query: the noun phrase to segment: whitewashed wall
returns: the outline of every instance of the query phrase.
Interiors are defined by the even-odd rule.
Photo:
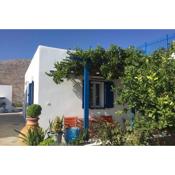
[[[0,85],[0,97],[5,97],[6,108],[10,111],[11,111],[12,107],[12,86],[10,85]]]
[[[38,102],[42,107],[43,108],[42,113],[40,117],[40,125],[44,127],[48,126],[49,121],[57,116],[75,116],[79,115],[79,117],[82,113],[81,104],[81,98],[77,97],[77,95],[73,90],[73,82],[69,81],[65,81],[64,83],[58,85],[54,83],[52,78],[45,74],[51,70],[54,70],[54,63],[61,60],[66,57],[67,53],[67,50],[40,46],[39,50],[40,54],[39,65],[39,87]]]
[[[24,93],[24,99],[25,97],[24,103],[24,107],[23,114],[25,118],[26,113],[26,109],[27,103],[26,105],[27,99],[27,88],[30,82],[31,83],[33,80],[35,84],[34,87],[34,103],[37,104],[38,104],[38,100],[39,86],[39,58],[40,54],[39,49],[41,47],[38,47],[36,52],[33,57],[31,62],[26,72],[25,76]]]
[[[42,46],[39,46],[33,59],[27,71],[25,78],[25,83],[29,82],[34,81],[34,103],[40,104],[42,107],[42,113],[39,121],[41,127],[47,128],[50,120],[57,116],[76,116],[81,117],[83,116],[82,103],[82,87],[81,80],[76,79],[75,81],[66,81],[58,85],[54,83],[52,78],[45,74],[51,70],[54,70],[54,63],[61,60],[67,56],[67,50]],[[90,115],[111,115],[115,116],[115,113],[120,107],[116,105],[113,109],[108,109],[90,110]]]
[[[25,77],[25,83],[24,92],[25,94],[29,83],[31,83],[33,80],[35,84],[34,89],[34,93],[37,95],[34,95],[34,103],[38,103],[38,99],[39,87],[39,55],[40,57],[39,46],[38,48],[26,72]]]

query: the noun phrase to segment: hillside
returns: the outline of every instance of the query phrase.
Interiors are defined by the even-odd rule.
[[[24,95],[24,76],[27,69],[30,63],[30,60],[28,59],[15,59],[17,60],[0,61],[0,84],[3,85],[12,85],[12,92],[13,90],[12,98],[12,102],[15,103],[23,103]]]

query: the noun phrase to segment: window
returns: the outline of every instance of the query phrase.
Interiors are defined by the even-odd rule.
[[[91,81],[90,86],[90,107],[93,108],[104,108],[104,82]]]
[[[89,102],[90,108],[94,109],[107,108],[113,108],[114,106],[114,96],[112,88],[113,84],[113,82],[109,81],[105,81],[91,80],[90,83],[90,91]],[[82,90],[82,106],[84,109],[84,93],[83,88],[84,90],[84,85],[83,83]]]

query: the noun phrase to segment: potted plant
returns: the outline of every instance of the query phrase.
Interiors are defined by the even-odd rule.
[[[39,116],[41,113],[42,109],[40,105],[36,104],[31,104],[33,105],[28,106],[27,110],[26,125],[29,126],[37,127],[38,125]]]
[[[40,144],[40,143],[44,141],[45,136],[45,132],[42,128],[38,127],[33,127],[35,128],[29,128],[25,134],[22,132],[16,129],[15,130],[18,134],[19,132],[19,136],[18,136],[21,141],[27,145],[31,146],[35,146]]]
[[[63,128],[63,117],[61,117],[57,116],[53,121],[49,122],[50,124],[49,129],[49,133],[50,135],[55,137],[57,143],[60,144],[62,142]]]
[[[22,141],[22,139],[20,139],[22,136],[27,135],[29,130],[32,129],[36,129],[34,128],[38,129],[39,128],[38,119],[39,121],[39,116],[41,113],[42,109],[40,105],[36,104],[31,104],[33,105],[28,106],[26,113],[27,113],[26,119],[26,123],[24,127],[20,130],[19,136],[19,140]]]

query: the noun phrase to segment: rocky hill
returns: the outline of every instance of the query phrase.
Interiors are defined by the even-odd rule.
[[[15,59],[17,60],[0,61],[0,85],[12,85],[12,102],[15,104],[19,103],[23,103],[24,95],[24,76],[27,69],[30,63],[30,60],[28,59]]]

